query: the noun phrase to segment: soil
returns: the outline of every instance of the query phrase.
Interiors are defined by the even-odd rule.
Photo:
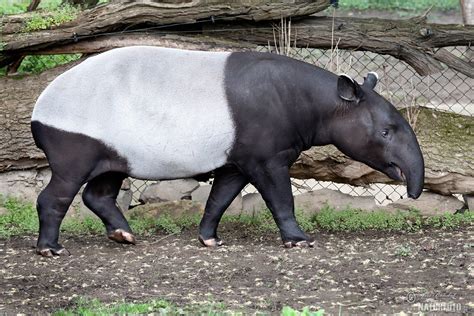
[[[470,227],[455,231],[433,230],[414,233],[387,233],[377,232],[355,233],[314,233],[319,241],[318,247],[303,249],[284,249],[274,233],[256,233],[245,227],[225,225],[220,229],[227,245],[214,250],[201,247],[195,237],[197,229],[187,230],[178,235],[159,235],[139,238],[139,243],[135,246],[117,244],[98,236],[62,236],[63,245],[73,253],[68,257],[43,258],[34,254],[35,236],[16,237],[9,240],[0,240],[0,266],[2,277],[0,281],[0,314],[35,314],[55,311],[61,308],[72,308],[73,297],[97,298],[105,302],[125,301],[145,301],[153,299],[166,299],[181,306],[203,302],[223,302],[228,309],[249,312],[262,311],[277,315],[283,306],[323,308],[330,313],[372,313],[415,312],[449,308],[460,313],[474,307],[472,281],[474,274],[472,261],[473,231]]]

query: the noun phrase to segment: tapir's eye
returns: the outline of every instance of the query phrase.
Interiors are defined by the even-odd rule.
[[[389,133],[388,129],[385,129],[381,132],[382,136],[386,138],[389,134]]]

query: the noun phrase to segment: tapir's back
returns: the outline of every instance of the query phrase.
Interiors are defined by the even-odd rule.
[[[131,176],[152,179],[157,179],[185,177],[212,170],[225,164],[235,138],[235,128],[226,99],[224,83],[224,72],[228,53],[212,53],[150,47],[137,46],[118,49],[90,58],[55,79],[39,98],[34,110],[32,120],[68,132],[83,134],[98,140],[112,148],[128,162]]]

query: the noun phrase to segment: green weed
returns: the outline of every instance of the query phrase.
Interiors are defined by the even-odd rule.
[[[62,5],[52,10],[46,15],[39,14],[35,13],[25,21],[25,24],[22,30],[24,32],[29,32],[48,29],[65,23],[74,20],[79,12],[79,9],[70,5]]]
[[[285,306],[282,310],[281,315],[284,316],[323,316],[324,314],[324,310],[312,311],[308,308],[310,307],[304,307],[302,311],[300,313],[299,311],[287,306]]]
[[[18,70],[18,74],[27,74],[32,73],[37,74],[60,65],[61,65],[78,60],[83,55],[79,54],[57,54],[55,55],[29,55],[24,58]],[[0,76],[6,75],[6,67],[2,67],[0,70]],[[0,51],[2,47],[0,42]]]
[[[9,14],[17,14],[26,12],[27,7],[31,2],[31,0],[24,0],[6,1],[2,0],[0,3],[0,15]],[[50,11],[56,9],[62,4],[63,0],[42,0],[37,8],[40,10]]]
[[[56,55],[32,55],[26,56],[19,67],[18,72],[23,73],[40,73],[45,70],[53,68],[57,66],[78,60],[81,56],[81,54],[58,54]]]
[[[52,314],[55,316],[68,316],[77,315],[81,316],[118,315],[146,315],[155,313],[161,315],[207,315],[211,316],[224,315],[243,315],[240,313],[226,310],[224,303],[204,302],[202,304],[179,307],[169,301],[161,300],[153,300],[146,302],[125,302],[125,301],[109,303],[104,303],[97,299],[89,300],[91,299],[80,298],[74,302],[74,306],[70,309],[65,310],[63,309]]]
[[[412,254],[412,250],[410,246],[411,245],[401,245],[396,248],[396,254],[397,256],[406,257],[410,256]]]
[[[8,237],[14,235],[26,234],[31,233],[36,233],[38,230],[38,219],[36,211],[34,207],[31,203],[23,202],[16,199],[9,198],[5,199],[3,197],[0,206],[6,209],[6,214],[0,215],[0,237]]]
[[[97,218],[87,216],[83,218],[66,218],[63,222],[61,226],[61,232],[71,233],[77,235],[95,235],[104,234],[105,232],[104,224]]]
[[[347,208],[343,210],[336,210],[326,204],[319,213],[308,215],[297,209],[296,214],[300,226],[306,231],[311,232],[318,229],[328,231],[358,231],[371,230],[394,231],[414,231],[431,227],[445,229],[453,229],[474,224],[474,212],[467,211],[460,214],[447,213],[431,217],[424,217],[416,210],[392,212],[386,212],[382,210],[369,212],[355,209]],[[0,215],[0,237],[7,237],[24,234],[34,233],[38,232],[38,219],[34,205],[12,198],[1,198],[0,206],[6,209],[6,214]],[[171,234],[175,234],[199,224],[201,217],[200,213],[176,218],[167,215],[163,215],[157,218],[143,217],[130,217],[128,220],[133,231],[138,235],[150,235],[159,231]],[[221,222],[235,224],[255,232],[279,232],[269,210],[263,210],[255,214],[225,215]],[[69,217],[64,220],[61,228],[62,232],[81,235],[88,234],[104,234],[104,225],[97,217]]]
[[[447,212],[441,215],[437,215],[432,217],[427,218],[426,221],[427,225],[432,227],[439,228],[452,229],[461,226],[470,224],[474,222],[474,212],[470,211],[465,211],[464,213],[458,214],[449,213]]]
[[[153,300],[145,302],[129,302],[121,301],[119,302],[105,303],[97,299],[78,298],[74,301],[71,309],[62,309],[57,311],[52,314],[54,316],[70,316],[74,315],[83,316],[122,315],[144,315],[148,314],[167,315],[194,315],[221,316],[245,315],[245,313],[237,311],[230,310],[226,308],[225,304],[211,301],[205,301],[199,304],[194,304],[180,307],[171,302],[164,300]],[[281,312],[281,316],[324,316],[324,310],[312,311],[308,307],[304,307],[301,312],[285,305]],[[259,315],[258,311],[256,314]]]
[[[144,303],[132,303],[122,302],[110,304],[106,304],[96,299],[92,300],[82,299],[77,300],[73,309],[69,310],[60,310],[54,313],[55,316],[66,316],[79,315],[83,316],[96,315],[106,315],[147,314],[154,312],[159,312],[160,315],[165,314],[173,307],[169,302],[162,300],[155,300]]]

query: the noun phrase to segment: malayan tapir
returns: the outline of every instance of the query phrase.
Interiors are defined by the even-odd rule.
[[[141,46],[116,49],[91,57],[57,77],[40,95],[33,112],[31,126],[36,145],[44,151],[51,167],[52,175],[50,182],[38,197],[37,203],[40,225],[37,253],[46,256],[69,254],[58,242],[60,224],[71,202],[83,184],[87,183],[82,195],[84,202],[104,223],[109,238],[121,243],[136,243],[127,221],[115,204],[124,177],[159,180],[193,177],[213,172],[214,182],[199,229],[199,240],[206,246],[217,246],[223,244],[217,235],[217,227],[224,212],[238,193],[251,182],[262,195],[278,226],[285,246],[311,246],[315,243],[299,227],[295,219],[289,169],[302,151],[314,146],[333,144],[349,157],[367,164],[396,180],[406,179],[409,197],[417,198],[421,194],[424,183],[424,161],[414,132],[395,107],[373,90],[377,82],[377,74],[369,73],[361,85],[346,75],[339,76],[313,65],[277,54],[250,52],[205,52]]]

